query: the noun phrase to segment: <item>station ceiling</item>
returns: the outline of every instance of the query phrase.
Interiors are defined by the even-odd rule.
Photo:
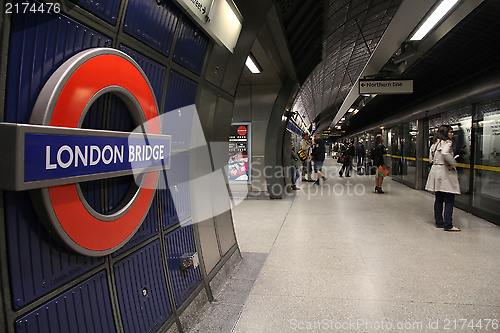
[[[460,0],[459,5],[464,7],[462,17],[453,21],[450,14],[445,32],[423,41],[424,46],[420,50],[418,44],[411,45],[413,51],[411,59],[394,63],[393,59],[405,52],[404,43],[421,20],[438,1],[430,0],[327,0],[313,1],[291,0],[275,0],[282,20],[296,72],[301,87],[294,101],[292,110],[298,112],[307,123],[316,122],[320,130],[336,124],[338,120],[346,111],[346,101],[354,101],[353,92],[357,88],[356,81],[366,75],[368,67],[377,68],[378,73],[368,73],[379,78],[406,78],[414,80],[414,93],[410,95],[387,95],[374,97],[356,114],[342,124],[344,131],[353,132],[383,118],[393,115],[404,109],[471,82],[481,77],[500,70],[500,23],[500,0]],[[378,46],[393,50],[382,55]]]

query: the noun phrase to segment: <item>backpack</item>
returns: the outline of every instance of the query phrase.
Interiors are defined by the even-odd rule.
[[[304,162],[308,157],[308,152],[305,150],[300,149],[297,153],[301,162]]]
[[[376,154],[376,150],[377,148],[375,147],[371,149],[369,153],[369,158],[373,160],[375,158]]]

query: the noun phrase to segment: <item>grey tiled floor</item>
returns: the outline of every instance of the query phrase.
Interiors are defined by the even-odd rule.
[[[500,227],[457,209],[454,212],[454,224],[462,228],[461,233],[448,233],[433,227],[433,195],[415,190],[387,178],[384,184],[385,195],[373,194],[374,176],[354,176],[350,178],[338,178],[336,165],[327,159],[326,168],[329,181],[319,189],[310,183],[301,184],[295,198],[282,200],[247,200],[234,209],[233,215],[237,237],[244,258],[251,260],[252,255],[262,261],[258,268],[252,271],[252,284],[241,289],[235,288],[230,292],[243,294],[230,296],[238,300],[240,316],[232,316],[237,322],[225,326],[228,332],[390,332],[500,332]]]

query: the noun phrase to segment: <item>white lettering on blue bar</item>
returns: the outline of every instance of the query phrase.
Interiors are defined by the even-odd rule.
[[[51,153],[51,146],[47,145],[46,148],[46,164],[45,169],[47,170],[61,168],[65,169],[73,165],[77,168],[80,164],[86,167],[97,165],[101,162],[106,165],[111,163],[115,164],[124,162],[124,146],[113,146],[107,145],[101,150],[99,146],[93,145],[80,147],[75,145],[73,150],[69,145],[62,145],[57,151],[54,157]],[[161,146],[161,154],[159,154],[160,148],[157,146],[152,147],[148,146],[152,153],[147,155],[148,158],[145,161],[153,159],[158,160],[163,158],[163,152],[164,146]],[[55,159],[57,163],[50,163]],[[147,147],[144,151],[150,151]],[[134,161],[129,158],[129,162]]]

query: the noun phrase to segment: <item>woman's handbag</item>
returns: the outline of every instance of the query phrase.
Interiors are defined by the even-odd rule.
[[[343,156],[339,156],[337,161],[338,161],[339,164],[343,164],[344,162],[344,157]]]
[[[386,166],[380,165],[377,170],[377,173],[383,176],[384,177],[388,176],[389,170],[384,167]]]

